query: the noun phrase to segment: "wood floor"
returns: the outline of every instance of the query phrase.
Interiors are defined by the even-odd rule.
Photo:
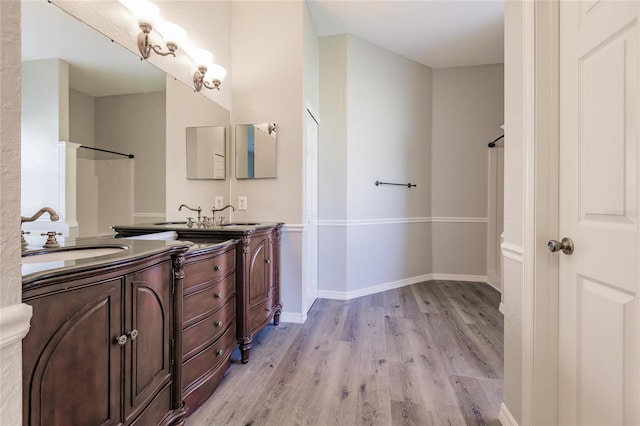
[[[347,301],[317,299],[305,324],[282,323],[278,326],[270,325],[255,336],[249,364],[241,365],[239,352],[234,353],[232,365],[220,386],[209,400],[187,419],[187,426],[222,425],[282,426],[295,425],[499,425],[497,418],[502,397],[503,359],[503,319],[498,310],[501,295],[487,284],[449,281],[432,281]]]

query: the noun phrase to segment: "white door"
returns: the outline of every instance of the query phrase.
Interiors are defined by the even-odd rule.
[[[303,312],[306,313],[311,307],[317,298],[318,292],[318,231],[317,227],[318,213],[318,123],[311,112],[306,110],[305,135],[305,221],[304,225],[305,229],[303,236],[304,253],[304,263],[303,268],[305,281],[303,287]]]
[[[638,298],[639,286],[639,234],[638,230],[639,156],[638,150],[639,120],[638,22],[640,1],[587,1],[560,1],[560,237],[570,237],[576,246],[573,255],[560,254],[559,307],[559,324],[558,421],[564,425],[640,425],[639,361],[640,319]]]

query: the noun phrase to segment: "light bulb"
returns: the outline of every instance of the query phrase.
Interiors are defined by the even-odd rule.
[[[166,43],[168,44],[172,43],[179,47],[187,38],[187,33],[182,27],[174,23],[165,21],[160,23],[155,27],[162,35]]]
[[[213,60],[213,54],[206,50],[201,49],[194,52],[194,58],[195,65],[199,68],[204,67],[208,68]]]
[[[146,24],[152,27],[159,15],[159,9],[156,5],[152,3],[147,0],[120,0],[120,4],[121,3],[131,11],[137,20],[139,24]]]
[[[222,82],[226,76],[227,72],[225,68],[217,64],[213,64],[208,67],[207,72],[207,77],[212,81],[216,81]]]

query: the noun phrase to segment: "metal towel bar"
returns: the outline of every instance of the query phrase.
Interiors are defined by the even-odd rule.
[[[377,181],[375,181],[375,185],[377,186],[382,185],[386,185],[405,186],[409,188],[416,187],[417,187],[417,184],[407,183],[408,184],[396,183],[392,183]]]

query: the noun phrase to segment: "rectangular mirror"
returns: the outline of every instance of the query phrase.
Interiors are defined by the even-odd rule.
[[[226,177],[226,130],[224,126],[210,126],[206,127],[190,127],[186,129],[186,173],[187,179],[205,179],[224,180]]]
[[[240,179],[263,178],[276,178],[276,154],[277,128],[276,123],[264,123],[262,124],[252,124],[236,125],[236,178]]]

